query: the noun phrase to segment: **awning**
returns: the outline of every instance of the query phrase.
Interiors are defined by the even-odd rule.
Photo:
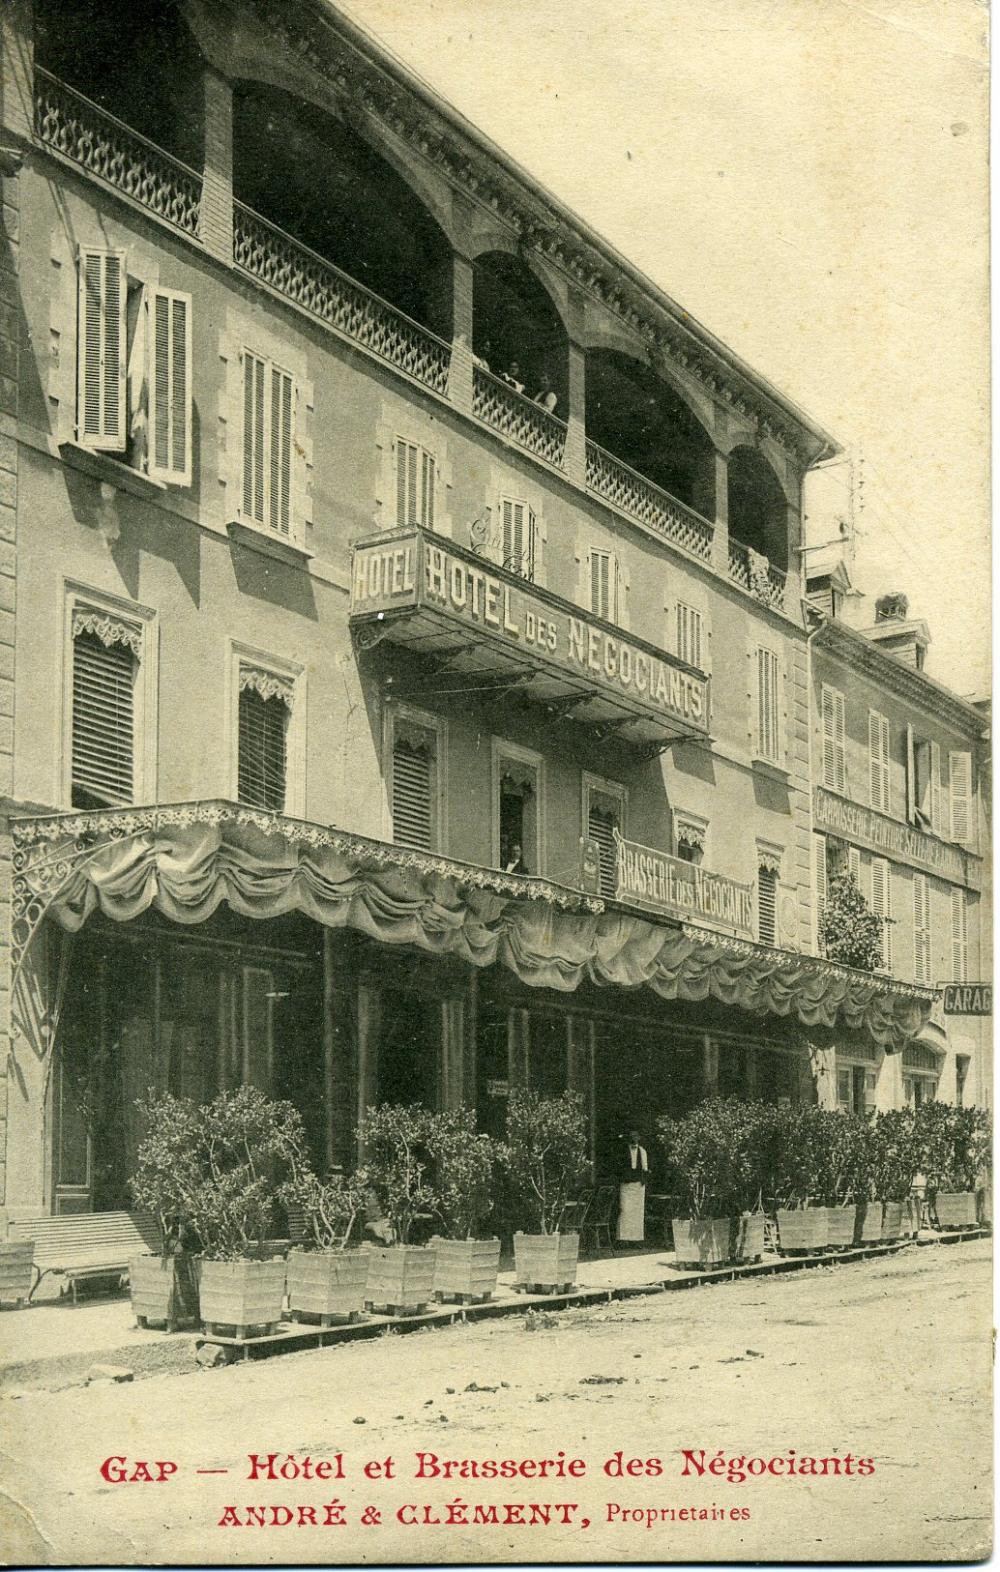
[[[930,1012],[934,991],[685,925],[606,908],[602,900],[544,880],[505,874],[221,801],[15,819],[14,945],[17,962],[46,916],[74,932],[97,910],[114,921],[127,922],[152,908],[178,924],[200,924],[224,903],[243,916],[265,919],[297,911],[327,927],[355,930],[377,941],[457,958],[477,967],[504,964],[527,985],[570,992],[586,980],[602,986],[650,987],[662,998],[697,1002],[711,998],[752,1013],[796,1018],[803,1026],[861,1030],[888,1051],[898,1051],[920,1031]]]

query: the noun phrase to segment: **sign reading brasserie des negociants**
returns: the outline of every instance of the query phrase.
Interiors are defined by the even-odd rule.
[[[961,848],[863,805],[840,797],[820,786],[814,789],[814,826],[817,831],[828,832],[884,856],[913,866],[959,884],[974,884],[970,874],[978,859],[967,857]]]
[[[707,679],[672,662],[671,658],[598,624],[565,603],[509,576],[491,572],[489,562],[435,543],[415,533],[362,543],[354,551],[351,608],[352,616],[412,608],[438,612],[473,627],[491,639],[535,654],[539,661],[562,669],[569,675],[584,676],[601,689],[655,715],[680,718],[692,729],[707,731]]]
[[[950,983],[943,986],[943,1010],[945,1015],[991,1016],[992,1012],[992,985],[981,983]]]
[[[753,885],[741,883],[660,851],[624,839],[615,832],[617,885],[616,898],[624,902],[637,903],[666,914],[727,931],[751,939],[754,931]]]

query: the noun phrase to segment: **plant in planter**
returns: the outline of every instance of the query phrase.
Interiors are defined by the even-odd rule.
[[[357,1219],[364,1214],[370,1183],[363,1168],[351,1176],[333,1175],[323,1181],[311,1169],[297,1174],[283,1185],[279,1197],[285,1205],[303,1212],[312,1240],[311,1248],[290,1250],[287,1260],[287,1292],[291,1318],[317,1317],[321,1324],[329,1324],[335,1319],[356,1319],[365,1303],[370,1255],[368,1247],[347,1248]]]
[[[548,1098],[523,1087],[511,1090],[507,1111],[507,1140],[502,1157],[509,1176],[514,1205],[525,1228],[514,1232],[515,1282],[517,1286],[569,1287],[575,1282],[579,1251],[579,1233],[560,1231],[565,1211],[577,1192],[588,1170],[586,1126],[582,1095],[570,1091]]]
[[[820,923],[819,939],[822,950],[828,959],[868,972],[874,972],[882,963],[882,940],[884,919],[870,910],[857,882],[851,873],[845,872],[833,880],[829,888]]]
[[[432,1146],[435,1117],[421,1105],[386,1104],[369,1107],[358,1128],[358,1140],[365,1154],[365,1168],[371,1193],[391,1231],[392,1244],[371,1247],[366,1299],[369,1306],[383,1306],[395,1313],[413,1313],[423,1309],[433,1296],[435,1248],[410,1243],[414,1225],[435,1215],[438,1197],[431,1182]]]
[[[181,1322],[199,1319],[197,1255],[199,1243],[190,1226],[191,1203],[202,1179],[198,1165],[199,1109],[192,1101],[152,1092],[137,1102],[142,1134],[136,1151],[136,1169],[128,1184],[137,1208],[154,1215],[160,1223],[162,1246],[161,1254],[145,1253],[133,1257],[128,1265],[132,1308],[138,1324],[163,1323],[170,1332]]]
[[[780,1249],[782,1253],[815,1251],[826,1248],[829,1241],[829,1219],[824,1197],[831,1184],[829,1110],[808,1106],[782,1106],[775,1111],[772,1139],[776,1152],[773,1181]]]
[[[920,1158],[920,1167],[926,1178],[930,1208],[939,1228],[973,1227],[979,1219],[979,1192],[991,1168],[992,1136],[991,1120],[987,1111],[977,1107],[960,1108],[934,1101],[922,1105],[915,1113],[915,1129]]]
[[[435,1237],[435,1295],[439,1298],[456,1296],[472,1300],[488,1300],[495,1290],[500,1260],[500,1240],[496,1237],[484,1238],[475,1231],[494,1208],[494,1182],[498,1154],[497,1145],[489,1136],[477,1133],[473,1112],[462,1107],[434,1115],[431,1141],[433,1149],[437,1215],[441,1219],[446,1238]]]
[[[865,1168],[865,1123],[857,1114],[825,1110],[823,1118],[824,1140],[820,1176],[821,1195],[827,1209],[827,1246],[833,1249],[849,1248],[854,1242],[857,1222],[858,1199],[863,1183]]]
[[[710,1098],[679,1120],[664,1116],[658,1121],[657,1133],[665,1158],[678,1214],[672,1219],[676,1264],[706,1266],[759,1257],[764,1247],[764,1220],[762,1197],[774,1110],[763,1104],[732,1098]]]
[[[882,1202],[881,1239],[889,1243],[902,1235],[903,1209],[909,1198],[921,1163],[921,1155],[915,1129],[914,1110],[903,1108],[878,1113],[870,1129],[870,1188],[876,1201]]]

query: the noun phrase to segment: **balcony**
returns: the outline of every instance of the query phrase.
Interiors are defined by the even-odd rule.
[[[194,236],[198,231],[203,177],[77,92],[37,66],[35,71],[35,132],[42,143],[117,191],[136,202],[185,233]]]
[[[767,608],[788,614],[788,592],[787,575],[757,552],[732,538],[729,543],[729,578]]]
[[[710,560],[714,528],[712,524],[592,441],[586,443],[586,482],[588,490],[610,503],[613,507],[705,561]]]
[[[354,550],[350,621],[359,651],[386,640],[447,669],[450,693],[485,691],[499,696],[508,686],[557,715],[565,714],[592,729],[600,739],[612,734],[651,755],[680,739],[708,737],[709,687],[707,676],[659,649],[585,613],[580,608],[432,532],[414,527],[382,534],[358,543]]]
[[[478,366],[474,368],[473,395],[473,413],[512,441],[557,467],[562,467],[564,462],[567,428],[566,423],[491,373]]]

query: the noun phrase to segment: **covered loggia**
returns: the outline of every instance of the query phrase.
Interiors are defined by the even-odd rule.
[[[446,340],[452,332],[453,263],[450,244],[434,218],[395,168],[343,122],[303,99],[257,82],[241,82],[234,90],[234,198],[282,229],[393,306]]]
[[[647,365],[616,350],[595,347],[586,354],[586,418],[587,438],[708,519],[715,518],[715,448],[709,435],[683,399]]]
[[[203,63],[201,54],[175,0],[129,0],[128,5],[110,6],[101,0],[35,0],[35,64],[86,97],[161,148],[198,171],[203,165]]]
[[[738,446],[730,453],[728,463],[728,514],[730,539],[763,554],[775,566],[784,571],[788,569],[788,514],[786,498],[778,476],[760,452],[747,446]]]
[[[473,350],[480,366],[516,387],[532,400],[549,389],[555,396],[554,413],[566,419],[568,395],[568,346],[566,332],[556,307],[544,286],[520,257],[501,252],[487,252],[476,258],[473,267]]]

